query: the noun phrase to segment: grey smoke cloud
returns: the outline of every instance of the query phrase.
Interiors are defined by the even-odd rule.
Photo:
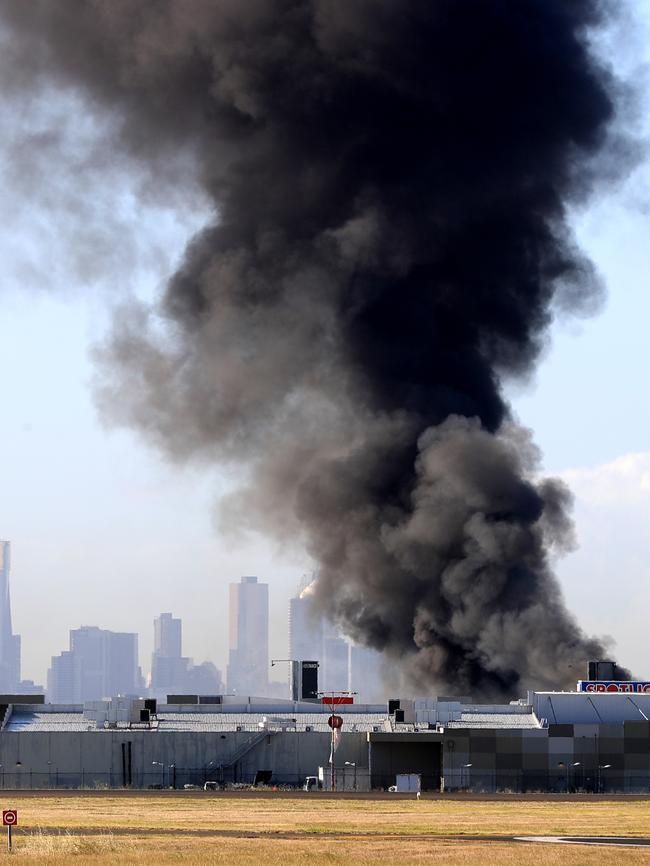
[[[580,663],[606,649],[583,633],[564,605],[548,553],[570,543],[569,494],[560,481],[537,481],[534,448],[510,418],[501,387],[504,378],[530,375],[557,309],[590,310],[602,292],[596,275],[571,238],[567,209],[592,194],[602,164],[608,180],[625,171],[627,149],[615,134],[620,83],[590,49],[589,32],[606,24],[612,5],[584,0],[438,0],[358,0],[270,0],[143,2],[137,0],[74,0],[66,3],[5,1],[0,11],[15,57],[31,60],[12,88],[37,91],[44,81],[80,93],[94,113],[111,113],[122,153],[165,187],[178,151],[191,152],[202,188],[214,206],[214,219],[191,242],[155,308],[133,306],[119,316],[103,357],[99,403],[116,421],[136,426],[171,458],[214,461],[245,467],[249,479],[222,506],[223,518],[300,540],[319,564],[318,604],[354,638],[385,652],[419,688],[513,697],[526,687],[569,686]]]

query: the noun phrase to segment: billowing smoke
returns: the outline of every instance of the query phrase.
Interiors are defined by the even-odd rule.
[[[247,479],[220,507],[224,522],[245,523],[303,544],[319,565],[318,603],[348,634],[395,659],[412,686],[511,697],[526,687],[568,686],[587,658],[603,654],[603,645],[585,636],[567,610],[549,564],[549,550],[571,544],[570,495],[560,482],[537,479],[535,447],[510,418],[501,382],[531,373],[556,310],[588,311],[598,299],[598,279],[572,240],[566,211],[589,196],[612,143],[618,83],[591,50],[590,34],[606,24],[605,4],[588,0],[304,0],[4,0],[1,11],[12,40],[5,49],[23,71],[10,86],[37,89],[43,81],[84,93],[89,112],[111,114],[117,132],[110,144],[149,167],[162,186],[180,150],[191,152],[204,190],[214,203],[214,220],[189,245],[184,260],[155,309],[133,308],[119,318],[104,354],[100,403],[116,419],[136,426],[174,459],[198,459],[244,466]]]

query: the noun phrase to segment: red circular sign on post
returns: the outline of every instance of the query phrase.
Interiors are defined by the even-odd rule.
[[[12,826],[17,824],[17,810],[12,809],[10,810],[3,810],[2,814],[3,820],[3,825],[8,826]]]
[[[333,729],[340,729],[343,724],[343,717],[336,715],[331,715],[328,719],[328,725]]]

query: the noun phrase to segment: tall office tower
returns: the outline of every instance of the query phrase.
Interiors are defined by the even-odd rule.
[[[0,691],[10,693],[16,690],[20,681],[20,636],[13,634],[12,625],[10,595],[10,576],[11,554],[9,541],[0,540]]]
[[[191,659],[182,657],[182,623],[180,618],[174,618],[171,613],[161,613],[154,621],[154,650],[152,655],[151,678],[151,691],[154,697],[164,698],[167,693],[181,693],[188,689],[188,670]]]
[[[349,644],[331,624],[325,623],[323,631],[323,646],[320,676],[321,690],[325,692],[344,692],[348,690],[349,672]]]
[[[313,600],[317,577],[313,575],[302,582],[297,596],[289,601],[289,658],[293,660],[314,660],[319,662],[319,687],[324,692],[339,692],[348,690],[349,674],[349,645],[347,640],[341,636],[334,626],[327,622],[314,606]]]
[[[154,650],[152,656],[151,681],[149,691],[150,696],[164,700],[168,694],[180,694],[184,693],[208,695],[222,694],[224,690],[220,672],[210,661],[195,666],[191,658],[182,656],[182,623],[180,618],[174,618],[171,613],[163,613],[154,619]]]
[[[53,703],[70,704],[75,703],[75,673],[74,656],[69,650],[51,658],[51,666],[47,673],[47,685],[46,689],[49,701]]]
[[[366,647],[350,644],[349,651],[349,679],[348,690],[355,693],[355,701],[359,703],[381,703],[385,700],[388,691],[383,681],[382,672],[383,656],[376,651]]]
[[[240,695],[266,695],[268,687],[268,619],[269,613],[267,584],[259,583],[257,577],[245,576],[237,583],[230,584],[229,659],[227,673],[228,690]]]
[[[169,613],[162,613],[154,619],[154,652],[162,657],[171,658],[180,658],[182,655],[182,623],[180,618],[176,618]]]
[[[53,657],[51,667],[48,673],[48,695],[51,702],[72,703],[81,703],[92,700],[99,700],[121,694],[139,694],[142,686],[138,663],[138,636],[134,633],[117,633],[95,627],[85,627],[70,631],[70,649],[57,657]]]
[[[304,581],[297,595],[289,600],[289,659],[301,661],[306,660],[315,660],[322,664],[324,623],[323,618],[315,609],[313,603],[313,594],[316,580],[312,580],[308,583]]]

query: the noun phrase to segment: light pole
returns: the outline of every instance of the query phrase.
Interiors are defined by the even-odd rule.
[[[152,761],[152,765],[155,766],[160,766],[162,771],[162,787],[164,790],[165,784],[165,764],[161,762],[156,761]]]
[[[610,768],[611,764],[607,763],[609,764],[599,765],[598,766],[597,787],[598,793],[601,793],[602,785],[602,770]]]
[[[577,788],[576,783],[576,772],[578,772],[574,768],[573,782],[573,786],[575,790]],[[575,768],[581,766],[581,762],[573,762],[572,767]]]
[[[356,762],[345,761],[345,766],[352,766],[354,769],[354,775],[353,788],[356,793],[357,789],[357,767]]]
[[[172,770],[172,787],[175,791],[176,787],[176,768],[175,763],[174,763],[170,765],[170,770]]]

